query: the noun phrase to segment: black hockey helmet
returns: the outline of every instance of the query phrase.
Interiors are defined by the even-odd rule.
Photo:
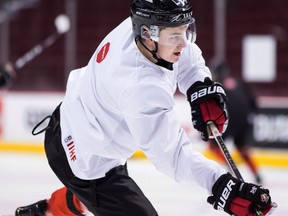
[[[132,3],[130,11],[130,15],[132,20],[133,30],[135,37],[139,36],[143,38],[151,38],[155,40],[159,35],[161,28],[166,27],[175,27],[183,25],[187,25],[187,35],[189,39],[193,42],[195,41],[196,37],[195,19],[192,16],[192,7],[188,4],[188,0],[132,0]],[[148,36],[142,32],[145,30],[149,32],[149,36]]]

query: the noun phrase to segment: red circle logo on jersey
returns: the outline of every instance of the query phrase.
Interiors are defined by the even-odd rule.
[[[106,57],[110,47],[110,43],[109,42],[105,44],[100,50],[97,54],[96,61],[97,63],[101,63],[105,58]]]

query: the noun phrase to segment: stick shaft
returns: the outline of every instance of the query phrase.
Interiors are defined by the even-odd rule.
[[[214,123],[211,121],[207,123],[208,127],[208,128],[212,133],[214,137],[214,138],[222,152],[225,158],[230,169],[236,177],[237,178],[241,181],[244,182],[244,180],[238,169],[233,160],[225,144],[220,132],[218,130]],[[255,210],[256,214],[259,216],[264,216],[262,212],[259,210]]]
[[[208,125],[208,126],[214,137],[214,138],[221,150],[224,155],[228,165],[230,169],[237,178],[243,182],[244,182],[244,180],[238,169],[233,160],[228,150],[220,133],[217,128],[213,122],[209,122]]]
[[[25,66],[28,62],[32,61],[35,57],[39,56],[44,50],[52,45],[57,39],[60,35],[58,32],[55,32],[52,34],[43,41],[36,45],[31,49],[24,54],[16,60],[14,65],[15,69],[19,69]]]

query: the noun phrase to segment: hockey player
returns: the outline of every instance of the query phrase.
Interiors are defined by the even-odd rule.
[[[192,15],[192,10],[186,0],[132,0],[131,17],[125,20],[109,34],[103,40],[85,67],[72,71],[69,76],[65,98],[52,114],[45,135],[45,150],[50,166],[65,187],[53,193],[51,199],[40,201],[34,204],[16,209],[16,216],[49,215],[59,216],[66,215],[83,215],[83,205],[93,214],[98,216],[157,216],[157,212],[138,186],[128,174],[126,165],[127,159],[140,148],[159,171],[179,182],[196,182],[208,191],[208,201],[216,209],[221,209],[229,214],[255,216],[254,209],[258,208],[265,214],[271,210],[271,198],[268,190],[253,184],[244,183],[233,177],[213,161],[206,158],[200,153],[193,149],[192,144],[177,120],[173,108],[174,104],[173,97],[177,86],[182,93],[186,95],[191,106],[193,125],[200,133],[203,139],[207,141],[209,137],[206,126],[207,121],[213,121],[221,132],[225,131],[228,118],[225,106],[225,93],[220,84],[212,81],[210,71],[206,66],[199,47],[195,43],[195,21]]]

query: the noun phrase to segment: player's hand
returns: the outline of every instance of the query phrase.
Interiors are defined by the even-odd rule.
[[[212,121],[214,122],[220,133],[225,132],[228,124],[228,114],[225,102],[227,99],[225,92],[220,83],[214,82],[209,78],[207,76],[203,82],[197,81],[187,90],[187,97],[191,107],[192,120],[194,128],[200,131],[201,137],[204,141],[208,141],[209,138],[213,138],[213,135],[207,131],[207,122]]]
[[[15,77],[15,72],[13,67],[11,63],[7,62],[9,63],[7,63],[0,65],[0,88],[5,88],[9,87],[12,83],[12,82]]]
[[[253,184],[242,182],[240,180],[233,177],[228,173],[223,175],[217,180],[213,186],[212,190],[213,196],[208,197],[207,202],[213,205],[214,209],[219,210],[223,210],[231,215],[240,216],[257,216],[256,210],[260,210],[264,215],[268,215],[272,207],[271,198],[269,194],[269,190]]]

